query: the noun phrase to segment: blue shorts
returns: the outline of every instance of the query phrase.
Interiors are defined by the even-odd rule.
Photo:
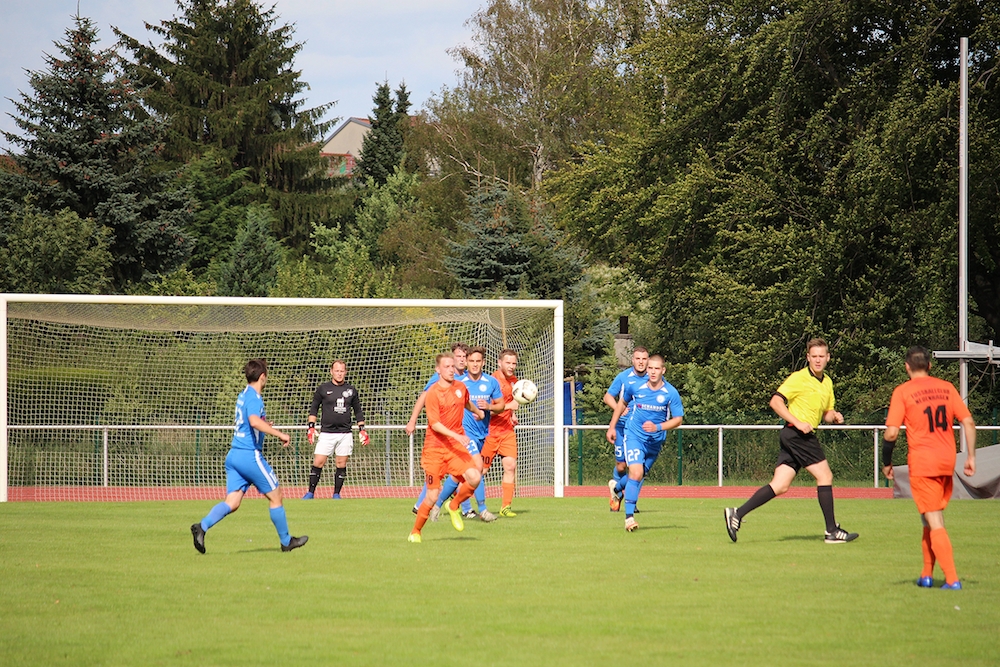
[[[474,456],[480,454],[483,448],[484,443],[475,439],[470,437],[469,442],[467,446],[467,450],[469,454]]]
[[[246,492],[251,484],[257,488],[260,493],[266,494],[278,488],[279,484],[276,476],[272,469],[259,450],[251,450],[231,449],[225,460],[225,467],[227,479],[227,494],[237,491]]]
[[[665,439],[663,432],[652,433],[648,434],[646,432],[638,433],[634,431],[627,431],[624,436],[625,461],[630,464],[642,463],[647,474],[658,457]]]
[[[622,419],[621,418],[616,426],[616,435],[614,447],[615,460],[619,463],[626,461],[626,456],[624,444],[624,424]]]

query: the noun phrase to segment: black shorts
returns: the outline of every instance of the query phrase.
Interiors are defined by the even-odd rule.
[[[776,465],[787,465],[797,472],[802,468],[827,460],[825,454],[814,432],[807,434],[802,433],[790,425],[786,425],[780,432],[779,438],[780,442],[780,449]]]

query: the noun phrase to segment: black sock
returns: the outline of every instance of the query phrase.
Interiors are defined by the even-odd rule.
[[[315,493],[318,484],[322,473],[322,468],[320,467],[313,466],[310,473],[309,478],[309,493]]]
[[[334,493],[339,495],[346,479],[346,466],[341,468],[336,468],[335,475],[335,486]]]
[[[768,502],[776,496],[771,486],[768,484],[759,488],[742,506],[737,509],[737,516],[742,519],[750,512]]]
[[[836,524],[834,510],[834,506],[833,487],[829,485],[825,486],[817,486],[817,495],[819,503],[823,513],[826,525],[826,531],[831,534],[836,528]]]

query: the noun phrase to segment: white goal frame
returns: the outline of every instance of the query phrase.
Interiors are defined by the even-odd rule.
[[[553,492],[555,497],[564,497],[565,461],[563,447],[563,364],[564,307],[562,300],[482,300],[460,299],[347,299],[279,298],[202,297],[102,295],[36,294],[0,294],[0,502],[8,502],[9,446],[10,425],[8,421],[8,371],[9,367],[8,346],[8,303],[80,304],[117,304],[183,306],[187,305],[212,306],[330,307],[359,308],[526,308],[552,311],[553,333],[552,385],[553,389],[551,423],[532,427],[552,431]]]

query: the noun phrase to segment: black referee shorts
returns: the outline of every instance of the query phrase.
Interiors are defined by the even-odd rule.
[[[786,425],[780,432],[779,438],[780,442],[780,449],[776,465],[788,465],[798,472],[800,469],[826,460],[825,453],[814,432],[807,434],[802,433],[790,425]]]

